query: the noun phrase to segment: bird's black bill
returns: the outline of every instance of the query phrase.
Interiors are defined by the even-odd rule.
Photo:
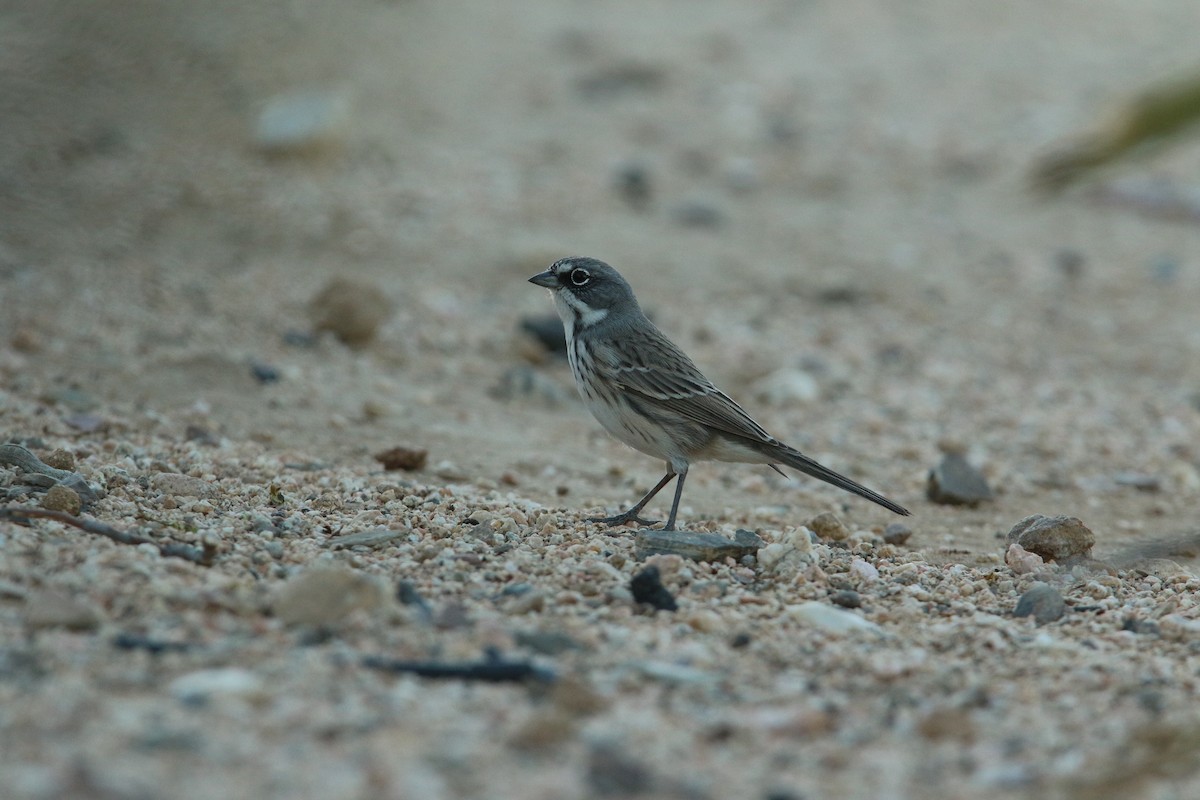
[[[558,277],[551,269],[547,270],[530,278],[529,282],[542,287],[550,289],[558,288],[560,284]]]

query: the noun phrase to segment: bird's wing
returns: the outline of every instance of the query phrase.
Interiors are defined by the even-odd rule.
[[[626,332],[618,341],[596,353],[596,366],[605,378],[642,401],[727,434],[765,443],[775,443],[775,439],[757,423],[735,402],[715,386],[680,349],[654,327],[646,331]]]

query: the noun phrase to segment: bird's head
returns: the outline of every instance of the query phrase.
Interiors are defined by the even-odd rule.
[[[569,257],[558,260],[546,270],[530,278],[530,282],[550,290],[555,299],[558,310],[564,320],[585,325],[594,324],[610,316],[639,311],[638,303],[628,282],[612,267],[604,262],[588,257]]]

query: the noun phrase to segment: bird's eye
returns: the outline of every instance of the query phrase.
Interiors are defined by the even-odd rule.
[[[580,287],[585,285],[591,281],[591,276],[585,269],[577,268],[570,272],[569,277],[572,284]]]

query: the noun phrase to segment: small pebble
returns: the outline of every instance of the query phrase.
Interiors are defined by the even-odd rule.
[[[714,229],[720,226],[725,220],[725,213],[717,206],[703,201],[693,200],[682,204],[675,208],[673,215],[676,222],[684,227],[695,228]]]
[[[171,681],[167,687],[168,693],[179,701],[189,705],[197,705],[205,703],[215,695],[245,695],[258,693],[264,686],[262,679],[255,672],[239,667],[227,667],[201,670],[184,674]]]
[[[341,342],[353,347],[361,347],[375,338],[379,329],[392,314],[393,306],[380,286],[370,283],[335,276],[310,300],[309,311],[315,330],[332,332]]]
[[[376,461],[380,462],[385,470],[405,470],[412,471],[424,469],[427,461],[428,451],[424,448],[404,446],[396,446],[376,453],[373,457]]]
[[[1065,614],[1066,607],[1063,597],[1055,588],[1043,582],[1035,582],[1019,599],[1013,613],[1017,617],[1033,616],[1038,625],[1058,620]]]
[[[787,617],[827,632],[841,634],[856,631],[882,632],[882,627],[854,613],[814,601],[808,601],[797,605],[788,607],[786,611]]]
[[[831,541],[843,541],[851,535],[849,528],[841,521],[839,517],[831,512],[824,512],[814,517],[806,523],[806,527],[816,534],[819,539]]]
[[[1044,559],[1037,554],[1029,552],[1014,542],[1008,548],[1005,554],[1005,564],[1016,574],[1028,574],[1036,571],[1044,566]]]
[[[393,541],[404,535],[403,531],[381,527],[362,531],[338,537],[329,541],[328,546],[335,550],[356,547],[376,548]]]
[[[253,361],[250,366],[252,376],[258,383],[266,385],[278,382],[280,379],[280,373],[278,369],[271,365],[263,362]]]
[[[859,608],[862,604],[862,600],[861,596],[858,592],[851,590],[836,590],[830,594],[829,599],[833,603],[844,608]]]
[[[602,66],[586,75],[579,77],[576,81],[576,88],[584,99],[595,101],[629,93],[647,93],[657,91],[665,84],[666,74],[663,68],[656,64],[628,61]]]
[[[620,164],[614,172],[614,187],[618,195],[632,208],[639,211],[644,210],[648,205],[652,196],[651,180],[649,168],[644,163],[633,161]]]
[[[311,567],[289,580],[277,591],[272,605],[275,615],[286,624],[325,627],[332,625],[357,609],[373,610],[383,604],[385,592],[375,579],[361,572],[343,567]]]
[[[278,94],[268,100],[258,117],[254,133],[255,144],[266,153],[273,155],[295,155],[320,150],[334,144],[341,138],[350,116],[350,97],[345,91],[309,89]]]
[[[584,649],[582,644],[569,635],[560,631],[542,631],[522,631],[515,634],[514,639],[517,644],[542,655],[557,656],[570,651]]]
[[[438,477],[450,481],[461,481],[468,479],[468,474],[453,462],[448,460],[442,460],[433,467],[433,473]]]
[[[54,468],[69,471],[74,471],[76,467],[76,461],[74,456],[70,451],[60,448],[52,451],[42,459],[43,463]]]
[[[1144,492],[1152,493],[1161,491],[1161,481],[1158,476],[1133,472],[1119,472],[1114,477],[1115,483],[1121,486],[1131,487]]]
[[[188,497],[207,498],[214,495],[214,487],[210,482],[197,477],[176,473],[159,473],[151,476],[150,483],[153,488],[164,495],[175,497]]]
[[[780,541],[769,544],[757,551],[757,561],[765,573],[778,578],[789,579],[795,577],[801,569],[814,561],[812,534],[808,528],[801,526],[784,532]]]
[[[657,610],[675,611],[678,607],[674,597],[662,583],[658,567],[650,566],[643,569],[632,577],[630,584],[630,588],[635,602],[648,604]]]
[[[765,404],[782,407],[808,404],[820,398],[820,385],[812,375],[800,369],[786,367],[777,370],[754,383],[751,390],[755,397]]]
[[[884,543],[900,546],[905,544],[912,537],[912,531],[908,526],[903,523],[898,522],[888,523],[883,534]]]
[[[879,580],[880,575],[878,569],[872,564],[862,559],[854,559],[850,567],[849,573],[852,578],[862,583],[872,583]]]
[[[624,752],[615,744],[602,743],[594,746],[588,760],[586,778],[592,794],[597,797],[628,798],[643,796],[652,796],[655,782],[654,775],[645,763]]]
[[[934,502],[947,505],[959,505],[974,506],[993,498],[993,494],[982,474],[968,463],[964,456],[957,452],[948,452],[943,457],[940,463],[929,473],[926,492],[928,498]]]
[[[78,493],[72,489],[57,483],[48,490],[42,500],[41,506],[49,510],[59,511],[73,515],[78,515],[82,508],[82,501]]]

